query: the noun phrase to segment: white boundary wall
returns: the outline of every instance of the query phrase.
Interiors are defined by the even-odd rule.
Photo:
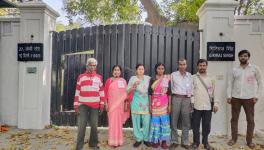
[[[17,125],[18,113],[18,85],[19,75],[17,57],[16,52],[17,46],[16,42],[17,44],[19,40],[20,22],[20,18],[0,18],[0,123],[3,123],[11,125]]]
[[[0,17],[0,68],[0,123],[16,126],[19,128],[28,129],[42,129],[46,125],[50,124],[50,105],[51,71],[52,53],[51,42],[51,35],[50,31],[55,31],[55,22],[59,14],[41,1],[34,2],[25,2],[17,5],[20,10],[20,16],[17,18]],[[43,51],[43,61],[37,62],[17,62],[17,43],[43,43],[44,46]],[[36,73],[30,74],[26,71],[28,67],[33,67],[37,69]]]
[[[207,0],[202,7],[198,10],[197,14],[200,19],[199,24],[199,28],[202,32],[200,34],[200,50],[201,58],[206,58],[207,54],[207,42],[236,42],[236,62],[215,62],[209,61],[208,72],[216,77],[216,89],[217,87],[216,97],[220,102],[220,110],[217,114],[213,115],[212,124],[212,134],[222,135],[226,134],[230,135],[230,128],[231,110],[230,106],[226,102],[227,74],[234,66],[239,64],[237,54],[240,50],[244,49],[248,49],[252,54],[250,62],[259,66],[263,75],[264,71],[264,16],[234,16],[234,10],[238,3],[232,0]],[[264,99],[263,95],[262,95],[255,107],[255,130],[258,136],[264,136],[264,118],[263,120],[264,112]],[[246,134],[246,121],[243,109],[242,109],[240,116],[239,123],[239,134]],[[220,36],[220,33],[223,33],[223,36]]]

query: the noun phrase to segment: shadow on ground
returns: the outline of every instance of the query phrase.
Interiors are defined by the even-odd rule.
[[[40,130],[23,130],[11,127],[8,132],[2,133],[0,131],[0,150],[74,150],[75,146],[76,136],[76,128],[69,128],[65,127],[57,128],[52,128]],[[245,137],[240,136],[237,144],[231,147],[226,144],[229,139],[225,136],[211,136],[209,140],[211,145],[216,150],[245,150],[249,149],[245,143]],[[132,146],[134,142],[132,133],[132,129],[126,129],[124,133],[125,138],[125,142],[123,146],[115,149],[118,150],[134,150],[133,146]],[[107,129],[101,129],[101,127],[98,131],[99,139],[99,146],[101,150],[112,150],[113,148],[107,145]],[[259,137],[255,137],[254,141],[257,145],[255,150],[264,150],[264,139]],[[87,128],[86,133],[86,143],[84,149],[89,149],[87,143],[89,136],[89,128]],[[152,148],[145,147],[143,144],[137,149],[142,150],[151,150]],[[175,149],[180,150],[185,150],[179,146]],[[154,150],[161,150],[161,148],[157,148],[159,149]],[[200,149],[203,149],[201,145]],[[189,140],[191,141],[192,136]]]

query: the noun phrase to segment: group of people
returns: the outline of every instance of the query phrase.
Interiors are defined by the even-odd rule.
[[[180,145],[186,149],[198,149],[200,142],[200,124],[202,121],[202,143],[205,149],[212,149],[208,142],[208,137],[211,127],[212,112],[216,113],[219,108],[219,102],[215,97],[216,86],[215,85],[215,79],[207,73],[208,62],[204,59],[199,59],[197,63],[198,72],[193,75],[186,71],[187,63],[185,59],[178,60],[178,70],[169,75],[165,74],[165,66],[162,62],[155,65],[155,76],[151,77],[144,74],[144,64],[137,64],[136,69],[136,75],[130,78],[128,84],[125,79],[121,77],[122,69],[118,64],[112,67],[112,77],[108,78],[103,86],[102,77],[96,73],[97,60],[91,57],[87,61],[87,67],[86,72],[80,75],[77,80],[74,104],[74,108],[78,115],[78,128],[77,143],[76,150],[83,149],[85,133],[88,120],[91,128],[89,144],[90,148],[99,149],[98,144],[97,126],[99,112],[107,110],[109,128],[108,133],[108,144],[114,148],[122,145],[124,141],[122,127],[131,114],[133,127],[133,133],[135,140],[133,147],[138,148],[142,143],[149,147],[167,149],[169,148],[174,149]],[[232,105],[232,117],[231,121],[232,139],[227,143],[232,146],[237,142],[238,126],[238,121],[241,105],[244,109],[246,114],[248,124],[246,142],[251,149],[256,145],[252,142],[254,127],[254,105],[257,101],[261,93],[262,87],[262,81],[260,71],[258,67],[248,62],[250,55],[249,50],[241,50],[238,55],[240,62],[239,66],[233,69],[228,81],[227,98],[227,102]],[[193,143],[189,146],[189,130],[192,128],[193,134]],[[179,124],[182,131],[181,145],[178,140],[178,130]],[[167,145],[170,140],[170,146]]]

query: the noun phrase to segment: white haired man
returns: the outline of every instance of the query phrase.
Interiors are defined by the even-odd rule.
[[[89,58],[87,61],[86,70],[86,72],[79,75],[77,80],[76,87],[75,97],[74,102],[74,108],[76,113],[77,111],[78,115],[78,130],[77,141],[76,150],[79,150],[83,148],[84,142],[85,133],[88,120],[89,118],[89,123],[91,127],[90,138],[89,143],[89,147],[96,150],[100,148],[97,146],[98,142],[98,138],[97,131],[98,121],[99,109],[102,111],[104,108],[104,102],[105,100],[103,84],[101,75],[96,74],[97,60],[93,58]]]

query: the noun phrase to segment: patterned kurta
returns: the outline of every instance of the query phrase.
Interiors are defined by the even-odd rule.
[[[148,89],[150,78],[149,76],[144,75],[144,78],[141,80],[136,77],[137,76],[132,76],[129,81],[127,90],[128,89],[129,90],[135,82],[140,80],[140,84],[137,87],[134,92],[133,98],[131,104],[131,113],[136,114],[149,114],[149,104]]]
[[[170,126],[170,121],[168,111],[168,106],[170,91],[170,86],[169,79],[165,78],[158,80],[154,78],[152,78],[150,82],[149,89],[149,94],[151,97],[151,122],[149,138],[149,142],[156,143],[158,143],[162,141],[166,141],[170,140],[170,131],[171,133]]]

